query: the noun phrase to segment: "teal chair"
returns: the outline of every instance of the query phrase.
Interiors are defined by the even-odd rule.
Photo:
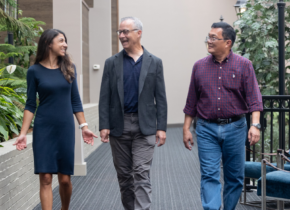
[[[260,179],[261,175],[262,164],[260,162],[256,162],[246,161],[245,164],[245,179],[247,178],[256,179]],[[245,181],[244,179],[243,196],[243,201],[242,198],[242,194],[240,198],[240,203],[244,205],[246,205],[260,208],[261,206],[261,201],[247,201],[247,191]],[[265,168],[267,174],[272,172],[276,171],[276,169],[272,167],[267,165]],[[290,163],[288,163],[284,165],[284,170],[289,171],[290,171]],[[277,167],[277,163],[273,163],[271,164],[275,167]],[[260,194],[259,188],[257,192],[259,196]],[[273,202],[272,200],[268,200],[268,202]]]
[[[277,153],[277,164],[276,166],[268,162],[267,160],[263,159],[261,163],[262,167],[261,168],[261,177],[258,181],[257,194],[262,196],[262,210],[267,210],[266,202],[267,204],[267,198],[269,198],[277,200],[277,210],[284,210],[284,201],[290,201],[290,171],[285,169],[289,167],[290,163],[290,159],[285,156],[283,151]],[[267,173],[267,167],[271,167],[275,170]],[[284,161],[287,163],[284,165]]]

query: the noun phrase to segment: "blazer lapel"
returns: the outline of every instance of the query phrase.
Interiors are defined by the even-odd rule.
[[[151,63],[152,58],[150,53],[144,48],[143,55],[143,59],[140,73],[139,82],[139,97],[143,89],[145,80]]]
[[[117,87],[121,104],[122,106],[123,111],[124,109],[124,92],[123,75],[123,51],[122,51],[115,55],[117,57],[114,60],[115,71],[117,80]]]

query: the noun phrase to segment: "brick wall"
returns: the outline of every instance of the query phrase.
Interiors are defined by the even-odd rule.
[[[24,209],[31,210],[40,202],[39,197],[39,177],[34,174],[34,168],[32,146],[32,135],[27,135],[27,149],[18,152],[12,144],[15,142],[15,139],[10,140],[0,144],[4,146],[0,148],[0,209],[3,210],[26,210]],[[84,110],[87,121],[90,129],[99,135],[98,128],[98,108],[97,104],[88,104],[84,106]],[[98,138],[95,142],[94,146],[84,145],[84,156],[87,157],[100,145],[100,141]],[[53,188],[59,185],[58,184],[56,175],[54,175],[53,180]]]

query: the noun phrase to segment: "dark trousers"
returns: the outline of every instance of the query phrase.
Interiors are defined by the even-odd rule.
[[[153,158],[155,143],[155,135],[146,136],[141,133],[139,126],[138,114],[124,114],[124,130],[122,136],[118,137],[110,136],[110,141],[114,165],[117,173],[121,194],[121,199],[125,210],[151,210],[151,195],[150,170]]]

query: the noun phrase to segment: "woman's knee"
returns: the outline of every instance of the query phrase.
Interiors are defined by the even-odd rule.
[[[71,185],[71,183],[70,176],[66,175],[68,176],[61,175],[63,176],[59,177],[59,185],[63,187],[70,187]]]
[[[43,186],[50,186],[52,183],[52,174],[39,174],[40,178],[40,184]]]

